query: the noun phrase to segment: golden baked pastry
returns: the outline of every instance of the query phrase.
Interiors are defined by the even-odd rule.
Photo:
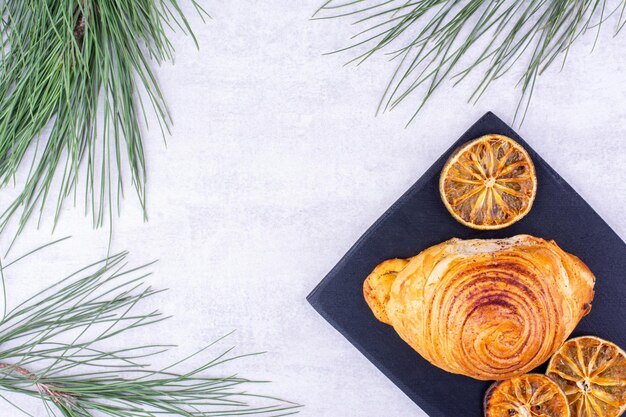
[[[405,267],[409,260],[395,258],[383,262],[377,266],[369,276],[364,283],[364,296],[368,305],[377,319],[387,324],[391,324],[385,310],[385,308],[389,300],[389,290],[398,273]]]
[[[512,139],[503,135],[489,134],[469,142],[457,149],[449,159],[442,170],[439,187],[442,199],[447,209],[456,220],[469,227],[477,229],[499,229],[509,226],[522,218],[530,211],[536,194],[537,182],[533,162],[524,148]]]
[[[431,363],[447,371],[483,380],[502,380],[526,373],[546,361],[567,338],[582,317],[590,311],[595,277],[582,261],[560,249],[555,242],[526,235],[519,235],[508,239],[490,240],[467,240],[453,239],[431,247],[409,260],[398,273],[403,263],[397,260],[386,261],[374,269],[364,282],[365,299],[380,320],[393,326],[401,338]]]
[[[526,374],[511,379],[494,383],[488,390],[484,399],[484,405],[485,417],[571,417],[566,396],[557,384],[545,375],[537,374]]]
[[[626,411],[626,353],[614,343],[591,336],[584,336],[569,340],[554,354],[548,366],[546,374],[558,383],[567,396],[572,417],[617,417]]]

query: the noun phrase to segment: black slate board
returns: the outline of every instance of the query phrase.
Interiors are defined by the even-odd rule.
[[[487,113],[480,119],[440,157],[414,185],[376,221],[311,293],[307,298],[313,307],[379,369],[431,417],[483,417],[482,400],[489,383],[445,372],[428,363],[399,338],[391,327],[377,321],[362,298],[362,284],[364,279],[378,263],[388,258],[413,256],[428,247],[454,237],[465,238],[500,238],[524,233],[555,240],[563,249],[580,257],[596,275],[596,293],[591,313],[583,319],[574,332],[573,336],[590,334],[611,340],[626,349],[626,245],[590,206],[524,141],[507,125],[492,113]],[[497,231],[476,231],[461,225],[450,216],[439,197],[438,180],[441,169],[453,150],[468,141],[488,133],[502,134],[513,138],[526,148],[534,161],[538,183],[538,190],[533,209],[525,218],[510,227]]]

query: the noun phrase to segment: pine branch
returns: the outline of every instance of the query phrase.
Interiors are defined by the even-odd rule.
[[[173,47],[166,34],[175,28],[195,38],[177,0],[5,0],[0,3],[0,30],[2,54],[0,64],[0,187],[5,187],[18,176],[21,189],[17,197],[0,214],[0,231],[4,230],[15,215],[19,219],[17,234],[21,232],[30,218],[38,211],[42,212],[49,198],[56,199],[54,222],[55,226],[64,202],[71,195],[76,204],[78,189],[84,189],[85,209],[91,211],[94,226],[98,227],[111,220],[115,208],[120,209],[120,200],[124,193],[122,173],[127,170],[145,213],[145,189],[146,173],[142,131],[147,121],[147,111],[154,112],[163,138],[169,130],[171,119],[150,62],[161,63],[172,59]],[[207,14],[194,0],[190,0],[202,17]]]
[[[490,85],[513,69],[521,69],[522,74],[518,84],[521,94],[515,115],[523,120],[527,112],[538,77],[557,60],[562,59],[562,66],[572,45],[590,31],[595,31],[597,40],[602,26],[611,16],[616,18],[615,34],[619,33],[626,21],[626,0],[617,0],[611,6],[607,0],[339,0],[328,0],[317,12],[313,19],[348,17],[356,19],[354,25],[361,28],[349,46],[334,52],[357,51],[351,62],[361,63],[374,55],[387,54],[397,65],[382,98],[378,110],[383,112],[392,109],[411,95],[421,95],[417,108],[409,123],[413,120],[438,88],[446,81],[452,81],[455,86],[474,72],[480,72],[482,77],[468,100],[476,102]]]
[[[216,372],[220,365],[252,355],[233,356],[230,349],[197,367],[184,372],[176,371],[190,360],[202,354],[216,343],[169,366],[153,368],[144,361],[170,349],[168,345],[142,345],[110,350],[105,346],[132,341],[132,330],[152,325],[166,319],[158,311],[140,312],[143,302],[161,292],[144,285],[145,267],[128,268],[125,252],[91,264],[31,297],[5,313],[0,323],[0,390],[35,397],[43,400],[49,416],[93,417],[97,416],[134,417],[153,417],[157,415],[171,415],[191,417],[250,415],[276,416],[291,415],[298,411],[299,406],[273,398],[248,393],[241,389],[256,382],[235,376],[206,376]],[[0,269],[3,283],[7,265]]]

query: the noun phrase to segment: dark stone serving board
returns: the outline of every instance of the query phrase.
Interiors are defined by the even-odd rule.
[[[596,292],[591,313],[582,320],[572,336],[589,334],[609,339],[626,349],[626,245],[620,238],[565,180],[558,175],[519,135],[492,113],[487,113],[456,141],[400,199],[393,204],[365,233],[311,293],[307,298],[313,307],[396,385],[431,417],[483,417],[482,400],[489,383],[445,372],[428,363],[399,338],[391,327],[377,321],[367,306],[362,295],[362,281],[377,264],[388,258],[413,256],[428,247],[454,237],[465,238],[496,238],[527,234],[554,240],[565,250],[579,256],[596,275]],[[468,141],[488,133],[503,134],[513,138],[526,148],[534,161],[538,183],[538,189],[534,206],[526,217],[510,227],[496,231],[479,231],[468,228],[455,221],[441,202],[438,190],[438,180],[441,169],[453,150]]]

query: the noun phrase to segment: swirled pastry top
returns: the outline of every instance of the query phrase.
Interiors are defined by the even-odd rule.
[[[433,364],[447,371],[485,380],[501,380],[526,373],[546,361],[567,338],[582,317],[590,311],[595,277],[582,261],[560,249],[556,243],[527,235],[519,235],[508,239],[486,240],[467,240],[453,239],[431,247],[409,260],[391,259],[377,266],[364,283],[364,293],[366,301],[378,319],[393,326],[399,335],[422,356]]]

